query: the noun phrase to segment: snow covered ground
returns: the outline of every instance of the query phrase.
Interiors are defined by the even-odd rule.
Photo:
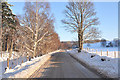
[[[0,61],[0,80],[2,79],[2,61]]]
[[[9,67],[13,69],[14,67],[15,69],[15,66],[19,65],[23,62],[21,61],[25,62],[27,61],[27,60],[26,56],[22,56],[18,55],[21,53],[17,52],[12,52],[11,59],[10,57],[9,63]],[[0,80],[2,78],[2,74],[6,73],[5,72],[5,68],[7,68],[7,58],[9,57],[9,53],[8,52],[4,52],[3,50],[2,54],[2,58],[0,55]]]
[[[106,50],[111,51],[118,51],[118,47],[103,47],[101,46],[101,42],[97,42],[99,43],[90,43],[88,47],[88,44],[86,42],[83,46],[83,48],[84,48],[97,49],[98,51],[102,51],[100,50],[104,51],[108,51]]]
[[[0,62],[0,65],[2,64],[2,66],[0,66],[0,71],[1,72],[0,75],[0,79],[3,78],[27,78],[43,64],[50,58],[51,54],[54,54],[55,52],[59,52],[59,50],[52,52],[48,54],[44,55],[40,57],[37,57],[33,59],[30,60],[32,61],[27,61],[27,60],[23,62],[25,63],[18,62],[16,63],[18,64],[11,69],[7,69],[5,73],[4,68],[6,67],[6,63],[2,63],[5,62],[6,62],[5,58],[3,61],[3,58]],[[19,57],[20,61],[24,59],[21,57]],[[11,60],[13,60],[12,58]]]
[[[107,76],[107,77],[116,78],[118,77],[118,58],[112,58],[104,56],[100,56],[100,55],[94,53],[90,53],[83,50],[81,53],[78,53],[77,49],[72,49],[74,50],[67,50],[68,54],[69,52],[70,54],[71,55],[79,60],[83,62],[92,68],[96,69],[97,71]],[[102,59],[107,59],[104,61],[100,60]]]
[[[87,43],[83,45],[84,50],[90,53],[94,53],[100,55],[101,56],[105,56],[113,58],[118,58],[120,54],[120,50],[119,52],[118,47],[112,46],[114,47],[103,47],[101,46],[101,42],[97,42],[99,43],[91,43],[90,42],[89,47]],[[87,48],[88,48],[88,49],[87,50]]]
[[[92,49],[83,49],[84,51],[88,51],[87,52],[96,54],[100,56],[106,56],[112,58],[118,58],[119,57],[120,59],[120,51],[112,51],[104,50]]]
[[[2,58],[0,54],[0,61],[6,61],[9,56],[9,53],[4,51],[2,51]],[[13,51],[10,59],[14,59],[20,57],[19,53],[20,54],[21,53]],[[1,51],[0,53],[1,55]]]

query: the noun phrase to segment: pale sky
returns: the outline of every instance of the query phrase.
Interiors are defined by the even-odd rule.
[[[97,11],[97,16],[99,19],[100,23],[101,24],[95,27],[98,27],[102,34],[101,33],[102,38],[104,38],[108,40],[113,40],[113,39],[118,37],[118,3],[116,2],[94,2],[96,13]],[[75,32],[74,34],[66,31],[63,24],[62,24],[61,20],[65,18],[63,17],[65,17],[63,12],[65,9],[66,4],[67,6],[67,2],[50,2],[51,9],[51,13],[53,13],[55,18],[55,30],[58,34],[60,38],[61,41],[68,41],[77,40],[77,35]],[[23,12],[24,2],[8,2],[13,5],[15,6],[11,7],[11,10],[12,8],[14,14],[18,15],[19,14],[23,14]]]

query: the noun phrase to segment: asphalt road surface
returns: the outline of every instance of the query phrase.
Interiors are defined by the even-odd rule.
[[[68,53],[62,52],[58,52],[56,53],[43,65],[33,74],[29,77],[32,78],[100,78],[99,76],[89,70],[83,66],[69,55]]]

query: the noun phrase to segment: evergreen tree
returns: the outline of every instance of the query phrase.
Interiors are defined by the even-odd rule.
[[[3,47],[4,49],[6,45],[6,43],[7,41],[7,44],[10,43],[12,44],[9,44],[11,47],[11,52],[12,50],[13,43],[12,42],[14,41],[12,40],[14,36],[13,35],[15,30],[16,24],[17,23],[16,16],[13,14],[11,9],[9,8],[13,5],[11,5],[4,1],[1,1],[0,7],[1,6],[0,12],[2,16],[1,17],[1,25],[2,23],[1,28],[1,52]],[[8,36],[9,33],[10,36]],[[6,39],[8,40],[3,40]],[[2,57],[2,54],[1,55]]]
[[[15,29],[16,22],[15,17],[15,15],[13,14],[11,9],[9,8],[13,5],[11,5],[6,2],[3,2],[1,3],[2,7],[2,27],[8,27],[14,29]]]

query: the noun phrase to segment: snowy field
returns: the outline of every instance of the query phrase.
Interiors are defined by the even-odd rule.
[[[16,60],[17,61],[13,63],[15,63],[13,67],[12,65],[9,66],[12,66],[12,69],[8,69],[5,71],[6,66],[7,68],[7,62],[6,64],[7,60],[6,62],[7,59],[4,58],[0,59],[0,79],[3,78],[27,78],[43,64],[50,58],[51,54],[54,54],[55,52],[59,52],[59,50],[52,52],[48,54],[38,57],[37,57],[33,59],[30,60],[32,61],[27,61],[26,57],[20,57],[19,55],[19,59],[18,57],[14,58],[13,60],[13,57],[11,57],[10,63],[14,61],[15,61],[14,59],[18,59],[20,60]],[[24,61],[22,64],[21,61],[24,60]],[[5,54],[7,54],[6,52]]]
[[[101,46],[101,42],[97,42],[99,43],[91,43],[88,47],[88,44],[84,44],[83,46],[84,50],[90,53],[94,53],[101,56],[106,56],[112,58],[120,58],[119,56],[120,54],[120,50],[119,52],[118,47],[112,46],[114,47],[103,47]]]
[[[117,78],[118,76],[118,58],[114,58],[103,56],[101,56],[95,53],[90,53],[84,50],[80,53],[78,53],[77,49],[72,49],[74,50],[68,50],[67,52],[71,54],[69,55],[71,55],[79,60],[83,62],[92,68],[96,69],[97,71],[103,74],[108,77],[113,78]],[[104,60],[104,61],[101,60],[105,59]]]
[[[111,51],[105,50],[107,51],[103,50],[93,49],[86,49],[86,48],[82,50],[86,51],[87,51],[87,52],[96,54],[100,56],[106,56],[112,58],[120,58],[120,51]]]
[[[88,47],[88,44],[87,43],[83,45],[83,48],[87,48],[94,49],[99,51],[103,50],[101,51],[108,51],[106,50],[111,51],[118,51],[118,47],[103,47],[101,46],[101,42],[97,42],[99,43],[91,43]]]

